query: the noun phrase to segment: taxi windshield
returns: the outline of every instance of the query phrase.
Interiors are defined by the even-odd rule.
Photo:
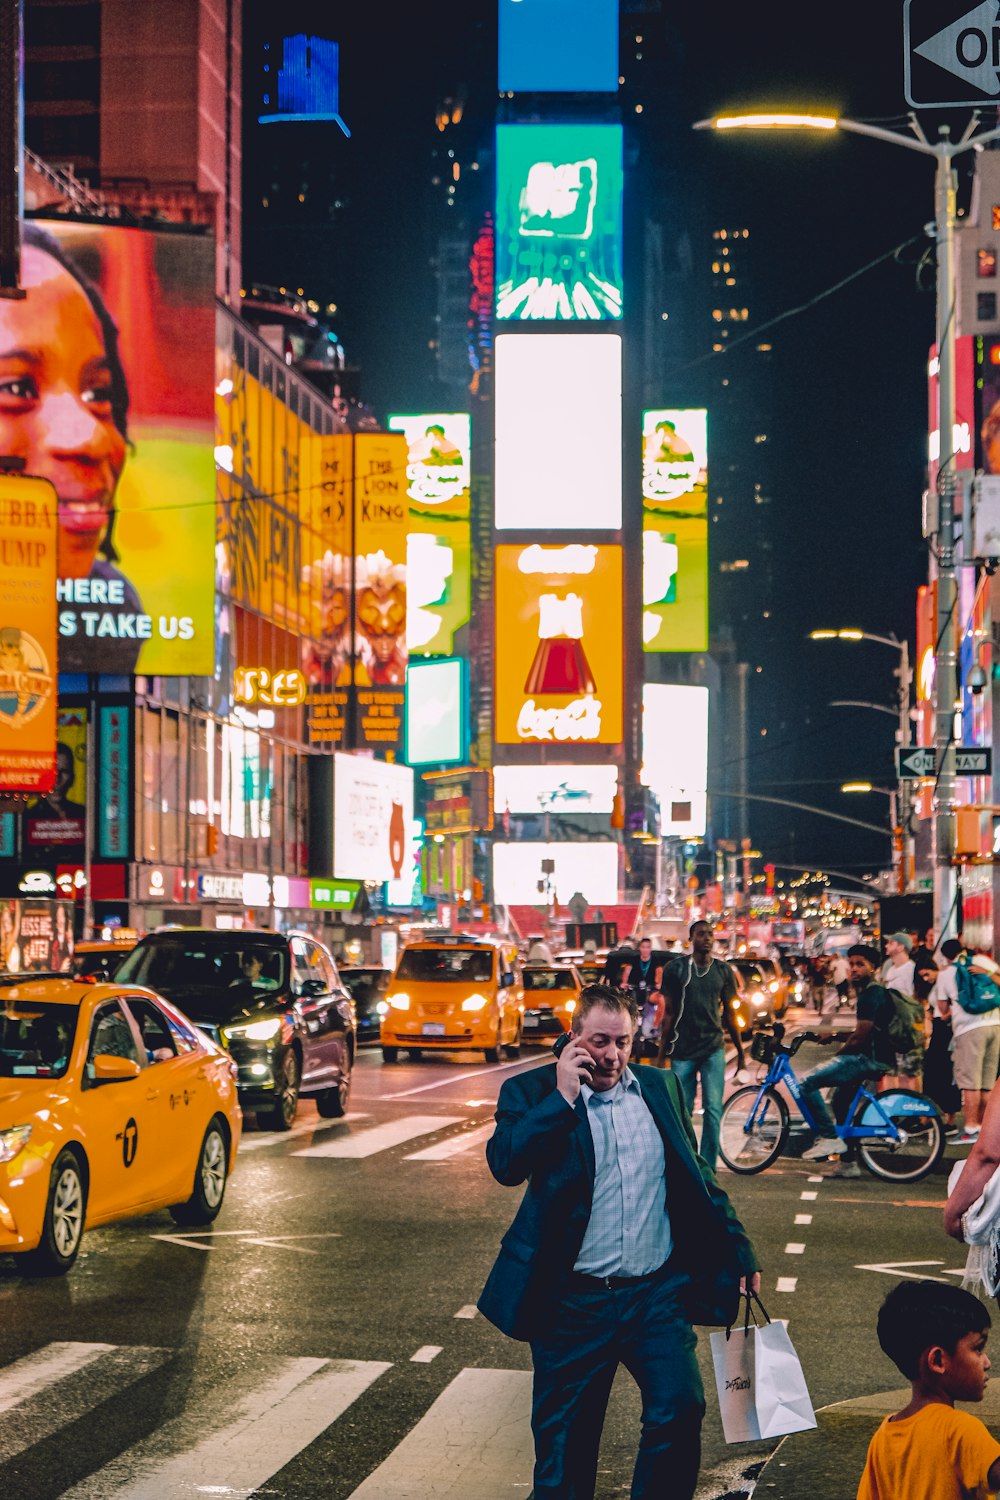
[[[573,975],[569,970],[549,968],[536,969],[527,964],[522,970],[523,988],[527,990],[576,990]]]
[[[491,950],[443,947],[408,949],[402,954],[396,978],[420,982],[484,982],[492,979],[493,955]]]
[[[58,1078],[64,1075],[67,1068],[79,1012],[76,1006],[7,1000],[0,1003],[0,1078]]]

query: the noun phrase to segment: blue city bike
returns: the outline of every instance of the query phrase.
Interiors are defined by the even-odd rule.
[[[723,1107],[720,1126],[720,1154],[727,1167],[735,1173],[749,1175],[762,1172],[783,1153],[790,1131],[789,1106],[777,1086],[784,1085],[810,1129],[821,1133],[789,1060],[807,1039],[824,1044],[838,1039],[807,1031],[797,1034],[788,1046],[783,1043],[785,1028],[778,1023],[771,1034],[762,1030],[754,1035],[750,1050],[753,1059],[767,1067],[764,1077],[755,1085],[743,1087],[730,1096]],[[846,1142],[856,1142],[861,1161],[874,1176],[889,1181],[910,1183],[930,1174],[944,1151],[944,1127],[937,1107],[928,1096],[903,1088],[876,1093],[871,1086],[874,1080],[861,1080],[846,1116],[846,1123],[836,1126],[835,1135]]]

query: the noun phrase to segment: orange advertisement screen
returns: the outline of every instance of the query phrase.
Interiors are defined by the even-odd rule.
[[[497,743],[619,744],[623,731],[622,549],[616,545],[501,546],[496,549],[495,734]]]
[[[55,489],[47,480],[0,475],[0,792],[48,792],[54,786],[56,770],[57,650],[56,632],[57,502]]]

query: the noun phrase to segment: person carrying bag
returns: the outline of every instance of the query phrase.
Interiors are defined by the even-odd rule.
[[[756,1294],[744,1294],[747,1300],[743,1329],[713,1332],[710,1337],[718,1397],[726,1442],[731,1444],[783,1436],[817,1427],[816,1419],[800,1363],[784,1322],[772,1322]],[[758,1326],[756,1308],[763,1316],[764,1322]]]

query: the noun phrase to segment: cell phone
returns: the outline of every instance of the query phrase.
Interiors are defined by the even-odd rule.
[[[558,1038],[553,1045],[552,1050],[553,1055],[558,1058],[568,1045],[572,1039],[572,1033],[566,1031]],[[581,1059],[581,1061],[591,1074],[594,1074],[596,1065],[593,1060],[589,1056],[585,1059]]]

